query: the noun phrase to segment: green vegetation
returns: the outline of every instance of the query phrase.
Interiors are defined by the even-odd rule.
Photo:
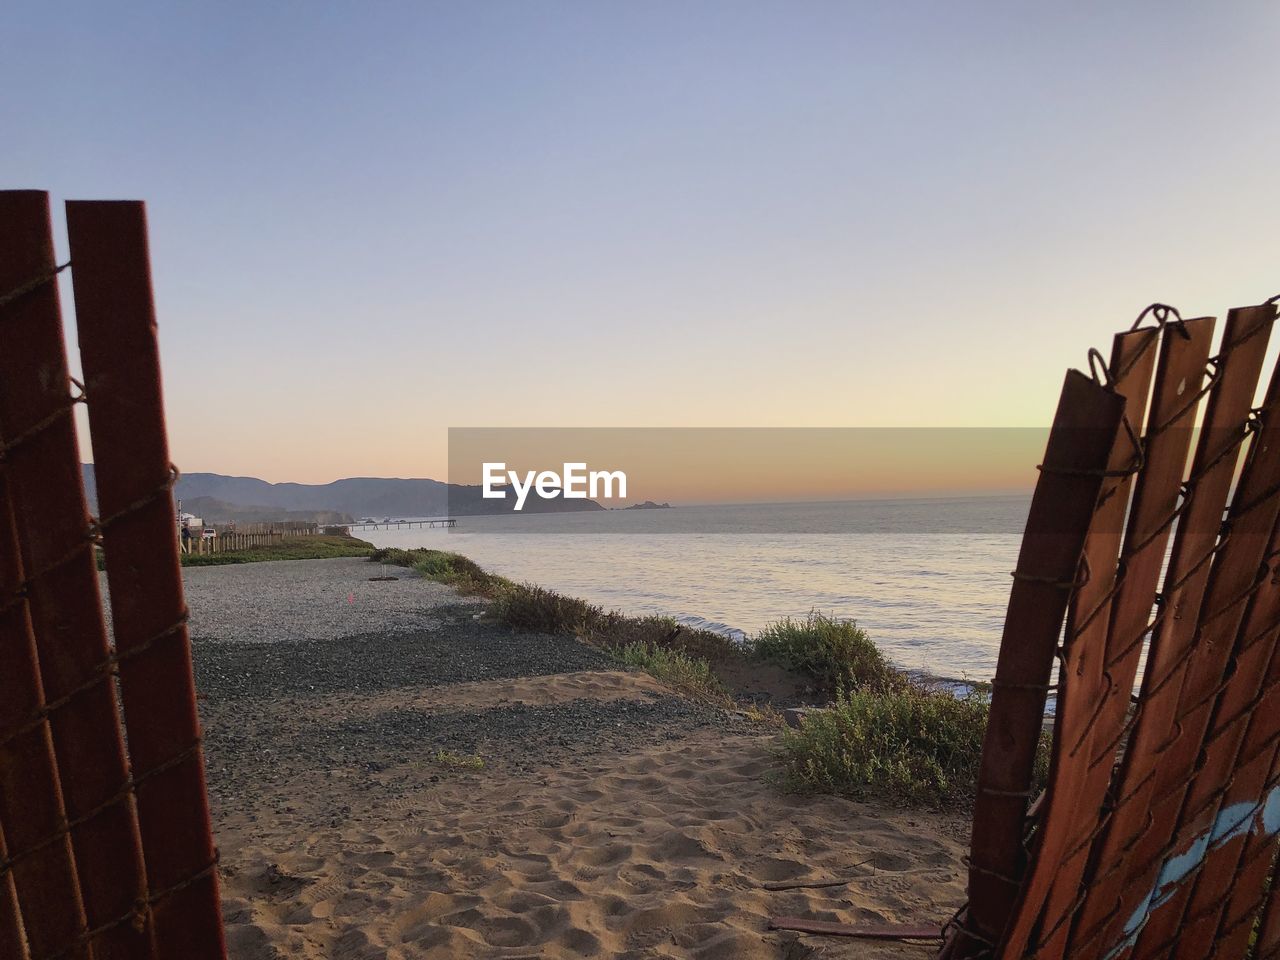
[[[482,770],[485,764],[483,758],[478,755],[470,754],[462,754],[440,748],[434,756],[435,763],[450,769],[476,771]]]
[[[788,618],[770,625],[743,645],[712,632],[688,628],[665,616],[630,617],[530,584],[518,584],[489,573],[461,555],[437,550],[378,550],[370,560],[415,568],[425,576],[490,600],[489,616],[513,628],[538,633],[567,633],[608,650],[620,662],[643,670],[683,693],[726,706],[734,701],[716,670],[767,661],[800,675],[835,700],[829,708],[809,711],[799,729],[785,729],[779,745],[780,784],[794,791],[833,793],[851,797],[884,796],[907,804],[936,805],[972,802],[988,716],[987,693],[978,683],[967,697],[924,686],[894,668],[857,624],[815,612],[802,619]],[[1036,777],[1042,784],[1047,777],[1049,734],[1043,736]],[[763,723],[777,723],[777,714],[756,710],[753,714]]]
[[[887,796],[906,803],[935,806],[951,803],[971,804],[975,794],[988,715],[988,700],[978,692],[962,698],[947,692],[908,683],[892,691],[844,691],[831,708],[808,713],[799,729],[784,731],[780,749],[782,785],[797,791],[831,793],[852,797]],[[1052,735],[1048,729],[1041,736],[1033,781],[1039,788],[1047,781]]]
[[[637,643],[679,652],[711,662],[739,653],[732,640],[711,632],[683,627],[667,616],[628,617],[532,584],[514,582],[488,572],[466,557],[451,552],[427,549],[406,550],[383,549],[372,552],[370,561],[413,568],[428,579],[458,587],[461,592],[491,599],[490,617],[513,628],[531,632],[572,634],[589,643],[616,649]]]
[[[180,553],[180,566],[206,566],[273,561],[278,560],[322,559],[350,557],[369,557],[374,551],[372,544],[346,535],[321,535],[286,539],[279,545],[208,554],[192,554]],[[97,570],[105,570],[105,558],[103,549],[99,546],[95,551]]]
[[[555,592],[529,584],[512,584],[494,594],[492,613],[496,619],[516,629],[541,633],[570,633],[584,639],[596,632],[603,613],[601,609],[582,600],[564,596]]]
[[[374,551],[373,545],[349,536],[326,536],[322,535],[286,539],[278,545],[207,554],[180,554],[182,566],[203,566],[283,560],[326,559],[349,557],[369,557]]]
[[[644,643],[632,643],[613,649],[613,655],[624,664],[644,670],[663,683],[701,699],[728,701],[728,693],[708,662],[685,654]]]
[[[906,682],[904,676],[893,668],[865,632],[854,623],[812,611],[805,619],[787,618],[767,626],[751,641],[751,650],[758,658],[774,662],[810,677],[821,690],[833,694],[842,689],[902,690]]]
[[[987,718],[987,704],[974,697],[960,699],[948,693],[905,685],[895,690],[852,690],[842,693],[831,708],[807,713],[800,729],[784,731],[781,744],[782,782],[797,791],[834,793],[859,798],[873,794],[886,795],[906,802],[932,804],[973,798]]]
[[[686,628],[667,616],[628,617],[528,583],[516,583],[487,572],[466,557],[450,552],[426,549],[408,550],[387,549],[374,551],[370,561],[410,567],[429,579],[457,587],[462,592],[490,599],[490,617],[515,629],[538,633],[566,633],[608,650],[623,662],[647,671],[662,682],[698,697],[727,700],[727,693],[713,671],[713,663],[742,653],[729,639],[711,632]]]
[[[407,550],[394,548],[384,548],[372,551],[369,559],[373,562],[412,568],[428,579],[454,586],[463,594],[493,597],[510,585],[509,581],[487,572],[473,561],[457,553],[428,549]]]

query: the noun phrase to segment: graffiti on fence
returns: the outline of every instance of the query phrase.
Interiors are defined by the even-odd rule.
[[[1110,960],[1123,954],[1135,944],[1152,914],[1171,901],[1179,887],[1197,874],[1211,851],[1235,838],[1255,834],[1264,839],[1280,835],[1280,784],[1258,801],[1237,803],[1221,811],[1215,819],[1211,828],[1191,842],[1188,848],[1166,860],[1149,894],[1128,919],[1123,928],[1124,938],[1104,955],[1104,960]]]

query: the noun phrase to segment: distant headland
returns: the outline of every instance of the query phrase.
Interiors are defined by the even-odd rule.
[[[483,499],[481,486],[453,484],[431,479],[369,478],[346,478],[325,484],[271,483],[257,478],[231,476],[212,473],[190,473],[181,475],[174,490],[175,497],[183,501],[183,510],[213,522],[257,522],[275,520],[303,520],[332,524],[347,523],[361,517],[455,517],[512,513],[512,499]],[[524,506],[524,513],[601,511],[607,509],[595,500],[530,497]],[[81,465],[86,493],[96,510],[96,486],[92,464]]]
[[[657,503],[651,500],[646,501],[628,506],[622,509],[629,510],[666,509],[671,509],[671,505],[669,502]]]

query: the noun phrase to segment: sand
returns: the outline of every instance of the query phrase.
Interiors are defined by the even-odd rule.
[[[323,691],[310,700],[208,682],[201,705],[208,734],[208,754],[230,955],[234,958],[673,958],[928,957],[932,946],[795,936],[766,930],[769,916],[785,914],[852,923],[942,923],[962,900],[967,817],[830,798],[800,798],[780,792],[769,779],[776,732],[714,708],[686,702],[645,674],[613,669],[571,670],[528,677]],[[767,891],[766,882],[848,879],[844,887]],[[331,639],[315,645],[316,663],[344,663]],[[515,634],[512,643],[538,642]]]

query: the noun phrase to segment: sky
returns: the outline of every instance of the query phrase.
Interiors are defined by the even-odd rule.
[[[0,185],[50,190],[55,199],[144,199],[148,205],[172,455],[182,469],[316,483],[347,476],[444,477],[448,427],[703,426],[1044,426],[1064,373],[1158,299],[1194,317],[1280,293],[1280,85],[1275,72],[1280,6],[1270,3],[631,2],[103,3],[17,4],[0,33]]]

